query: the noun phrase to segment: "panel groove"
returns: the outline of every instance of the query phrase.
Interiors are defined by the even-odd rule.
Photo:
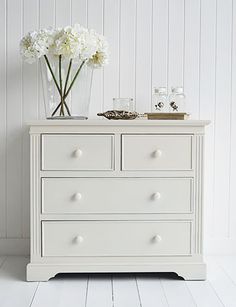
[[[8,129],[7,122],[7,116],[8,110],[7,106],[8,98],[8,63],[7,59],[8,49],[8,7],[8,1],[6,0],[5,4],[6,10],[5,16],[6,20],[6,57],[5,61],[6,71],[5,78],[6,78],[5,82],[6,86],[6,114],[5,118],[6,124],[6,136],[5,151],[5,155],[6,159],[5,160],[6,164],[5,169],[6,173],[5,178],[5,216],[6,217],[5,222],[5,238],[8,238],[7,224],[8,216],[8,212],[7,208],[8,202],[8,196],[7,192],[8,184],[8,157],[7,153],[8,141],[7,134]]]
[[[215,206],[215,198],[216,200],[215,191],[215,161],[216,153],[215,155],[216,134],[215,130],[216,124],[216,110],[217,92],[216,86],[217,82],[217,48],[218,44],[217,37],[217,31],[218,29],[217,24],[218,6],[218,0],[215,0],[216,4],[215,17],[215,34],[214,32],[215,38],[215,78],[214,82],[215,87],[214,100],[214,119],[213,126],[214,124],[213,139],[214,139],[213,146],[213,159],[214,163],[213,174],[213,184],[212,188],[213,188],[212,192],[213,198],[213,204],[212,202],[213,211],[214,213]],[[212,233],[214,233],[214,214],[212,216],[212,224],[213,226]]]
[[[135,60],[134,61],[135,65],[134,66],[134,104],[135,110],[137,107],[137,95],[136,97],[137,89],[137,72],[136,74],[137,68],[137,14],[138,4],[138,0],[135,0],[135,52],[134,56]]]
[[[233,0],[232,0],[231,4],[232,8],[231,23],[231,56],[230,54],[231,60],[230,58],[231,63],[230,82],[230,122],[229,127],[230,125],[229,137],[230,141],[229,148],[229,184],[228,188],[229,188],[228,194],[229,192],[228,211],[228,223],[227,236],[229,239],[230,235],[230,229],[231,223],[230,219],[231,213],[231,191],[232,171],[232,166],[231,168],[232,162],[232,141],[231,143],[232,137],[232,131],[233,111],[233,48],[234,28],[233,29],[234,22],[234,4]]]
[[[120,87],[121,89],[120,78],[121,74],[120,69],[120,60],[121,62],[120,53],[120,48],[121,36],[120,32],[121,34],[121,0],[119,0],[119,10],[118,27],[119,31],[118,32],[118,97],[120,97]]]
[[[152,79],[153,75],[153,6],[154,8],[153,1],[155,0],[152,0],[151,7],[151,38],[150,55],[151,64],[150,69],[150,91],[151,95],[150,104],[150,112],[152,109],[152,102],[153,86],[153,77]]]
[[[199,68],[198,85],[198,119],[200,119],[201,109],[200,97],[201,89],[200,85],[201,83],[201,44],[202,36],[201,38],[202,30],[202,0],[199,0],[200,5],[199,10],[200,10],[199,19],[199,42],[198,40],[199,47],[198,51],[199,53],[198,57],[199,65],[198,70]]]
[[[6,98],[7,100],[6,93],[7,95],[6,78],[7,71],[6,67],[7,47],[7,17],[6,12],[7,0],[3,1],[2,2],[0,14],[0,24],[2,31],[2,43],[0,47],[0,63],[1,67],[0,76],[0,97],[1,101],[0,108],[0,147],[1,151],[0,153],[1,157],[0,166],[0,238],[6,238],[6,214],[7,210],[6,201],[7,190],[6,183],[6,162],[7,154],[6,150],[7,146],[7,136],[6,132],[7,126],[6,128],[7,123],[6,114],[7,105]]]
[[[236,6],[234,1],[233,3],[233,16],[232,47],[232,78],[231,83],[232,87],[231,100],[232,98],[231,111],[231,117],[232,115],[231,122],[231,163],[230,184],[231,188],[230,189],[230,216],[231,218],[229,227],[230,229],[230,238],[235,233],[236,225],[236,221],[235,216],[236,218],[235,209],[235,200],[236,198],[234,190],[235,182],[235,152],[236,146],[235,142],[236,128],[235,123],[236,125],[235,117],[235,103],[232,102],[235,101],[236,93],[235,81],[236,73],[236,59],[235,55],[236,47],[236,38],[235,34],[236,20]]]
[[[23,130],[23,122],[24,118],[23,113],[25,107],[24,98],[23,86],[24,82],[24,74],[23,61],[21,61],[21,78],[22,82],[21,89],[21,99],[22,103],[21,114],[21,130]],[[23,208],[24,196],[23,192],[24,188],[24,183],[22,179],[21,182],[21,186],[20,184],[21,194],[21,232],[20,237],[23,238],[23,213],[24,209]],[[22,151],[21,160],[21,178],[23,178],[23,172],[24,158],[23,154],[24,148],[24,136],[22,132],[21,137],[21,153]],[[24,34],[24,0],[20,0],[22,1],[21,10],[21,38]]]
[[[184,10],[183,15],[184,19],[183,26],[183,63],[182,80],[182,84],[180,84],[184,87],[182,88],[185,88],[185,59],[186,43],[186,0],[184,0],[183,5],[183,12]]]
[[[105,0],[102,0],[102,33],[104,36],[105,20]],[[104,68],[102,68],[102,86],[101,84],[102,88],[102,104],[101,108],[102,112],[106,111],[104,109],[104,96],[105,98],[104,93]]]
[[[166,75],[167,81],[166,79],[167,89],[170,90],[169,77],[169,52],[170,36],[170,28],[169,24],[170,16],[170,0],[168,0],[168,6],[167,11],[168,19],[167,17],[168,21],[168,32],[167,30],[168,35],[166,36],[168,36],[167,41],[167,71]]]

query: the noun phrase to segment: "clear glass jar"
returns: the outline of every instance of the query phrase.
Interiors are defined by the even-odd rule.
[[[47,119],[87,119],[89,114],[89,108],[91,92],[91,88],[93,71],[88,65],[84,65],[80,71],[62,106],[61,99],[58,90],[51,74],[48,67],[45,62],[44,59],[40,59],[41,75],[43,91],[43,96],[45,108],[45,114]],[[62,86],[65,87],[65,86],[69,64],[69,60],[63,60],[61,64],[61,70]],[[58,81],[59,71],[59,65],[58,60],[53,58],[49,58],[50,63],[52,71]],[[69,77],[67,83],[68,84],[67,88],[69,87],[77,71],[80,64],[73,62],[71,68]]]
[[[183,87],[172,87],[171,93],[169,96],[169,112],[175,113],[173,112],[179,112],[183,113],[186,112],[186,97],[183,90]]]
[[[134,106],[133,99],[131,98],[113,98],[113,110],[119,110],[128,111],[132,111],[130,112],[134,111]]]
[[[158,88],[154,88],[154,93],[152,99],[152,112],[161,112],[163,113],[168,112],[168,101],[167,88],[165,87],[160,87]]]

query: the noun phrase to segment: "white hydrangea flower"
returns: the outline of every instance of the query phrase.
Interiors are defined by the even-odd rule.
[[[25,61],[29,63],[33,63],[36,59],[41,57],[44,55],[48,54],[50,45],[52,44],[53,38],[53,31],[48,29],[42,29],[44,30],[30,32],[24,37],[22,39],[20,43],[20,52]]]
[[[80,57],[79,55],[80,60],[88,60],[87,64],[92,67],[94,68],[98,68],[103,66],[107,64],[108,62],[108,44],[104,36],[100,35],[95,31],[92,29],[87,29],[78,24],[75,24],[74,28],[78,33],[80,45]]]
[[[57,30],[54,35],[54,41],[52,46],[51,49],[52,54],[57,56],[62,55],[64,59],[65,58],[75,58],[79,57],[81,49],[81,46],[78,33],[73,27],[65,27],[65,28]]]
[[[46,29],[38,31],[29,32],[21,41],[20,46],[20,50],[21,54],[26,61],[30,63],[34,62],[38,58],[42,57],[44,55],[49,55],[57,57],[61,55],[63,59],[74,59],[80,61],[85,61],[90,66],[97,68],[104,66],[108,63],[108,45],[106,39],[101,35],[91,29],[87,29],[76,23],[73,27],[58,28],[56,31]]]
[[[86,60],[90,58],[96,53],[97,49],[97,41],[96,37],[93,32],[93,31],[86,29],[83,28],[81,32],[81,29],[79,33],[78,32],[79,37],[80,47],[80,60]]]
[[[96,52],[88,61],[87,65],[94,68],[100,68],[108,64],[108,54],[106,52],[100,51],[96,51]]]
[[[104,36],[98,34],[94,32],[96,39],[97,50],[96,51],[88,61],[88,65],[94,68],[100,68],[108,64],[109,59],[109,55],[108,44]]]

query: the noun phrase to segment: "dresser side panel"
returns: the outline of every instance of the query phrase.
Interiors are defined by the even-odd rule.
[[[30,196],[30,251],[31,263],[41,257],[41,235],[40,214],[41,199],[40,174],[40,161],[41,157],[40,148],[40,134],[32,134],[30,137]]]
[[[195,136],[196,143],[195,154],[195,239],[195,250],[196,254],[202,254],[203,252],[202,248],[203,246],[203,176],[204,154],[204,135],[199,135]]]

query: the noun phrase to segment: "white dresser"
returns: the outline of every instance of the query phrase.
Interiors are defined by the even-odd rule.
[[[101,119],[84,121],[60,121],[56,120],[38,121],[30,123],[31,152],[31,239],[30,262],[27,267],[27,281],[45,281],[61,272],[175,272],[186,279],[206,279],[206,268],[202,256],[202,223],[204,128],[210,121],[191,120],[183,121],[153,121],[149,120],[111,121]]]

